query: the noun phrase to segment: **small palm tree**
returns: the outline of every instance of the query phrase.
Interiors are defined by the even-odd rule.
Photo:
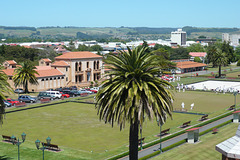
[[[22,67],[17,67],[14,71],[13,82],[14,80],[15,87],[22,85],[23,85],[24,89],[25,89],[25,93],[29,93],[28,88],[28,83],[32,84],[37,85],[38,83],[37,79],[35,75],[39,73],[35,70],[37,68],[29,62],[25,62],[20,64],[21,66]]]
[[[13,90],[10,85],[7,81],[8,77],[2,70],[4,68],[0,68],[0,106],[1,104],[0,109],[0,122],[2,125],[3,121],[3,116],[5,113],[5,105],[3,100],[6,99],[6,98],[4,94],[9,94],[13,92]]]
[[[222,52],[222,50],[218,48],[217,49],[214,56],[215,60],[215,64],[219,66],[219,77],[221,77],[221,66],[223,65],[227,65],[228,63],[228,59],[226,53]]]
[[[97,104],[96,105],[100,120],[111,123],[113,127],[114,122],[116,122],[120,125],[120,130],[124,127],[126,121],[130,123],[129,146],[129,153],[130,159],[138,160],[138,141],[139,125],[143,126],[143,117],[146,115],[151,121],[154,117],[163,124],[165,121],[168,114],[171,118],[172,104],[172,100],[173,98],[171,92],[167,88],[172,86],[167,82],[156,77],[160,69],[159,65],[156,61],[157,57],[151,53],[145,52],[147,48],[133,48],[131,51],[128,47],[128,52],[120,50],[118,56],[110,54],[104,62],[109,65],[111,70],[106,76],[112,78],[105,80],[102,84],[102,89],[97,93],[96,100]]]

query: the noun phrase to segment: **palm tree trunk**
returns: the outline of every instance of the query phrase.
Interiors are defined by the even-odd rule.
[[[219,77],[221,77],[221,65],[219,65]]]
[[[1,126],[3,122],[3,118],[5,113],[5,105],[3,99],[2,100],[0,96],[0,124]]]
[[[25,86],[25,93],[29,93],[28,88],[28,82],[26,81],[24,88]]]
[[[129,159],[132,160],[138,160],[138,140],[139,124],[137,117],[136,120],[135,121],[131,123],[130,128],[129,145],[130,143],[129,148]],[[137,115],[135,116],[136,118],[137,116]]]

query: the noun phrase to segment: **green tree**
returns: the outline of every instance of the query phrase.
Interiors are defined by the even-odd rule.
[[[3,69],[1,66],[0,71],[0,122],[2,125],[3,121],[3,116],[5,113],[5,105],[3,100],[6,99],[5,94],[9,94],[13,92],[12,88],[11,88],[9,83],[7,82],[8,78],[8,76],[1,70]]]
[[[94,45],[90,47],[92,51],[103,51],[103,48],[99,45]]]
[[[143,127],[143,122],[144,116],[148,117],[150,120],[154,119],[159,120],[161,124],[165,123],[167,115],[172,116],[171,112],[172,110],[172,100],[173,98],[171,92],[167,88],[173,86],[166,81],[157,78],[156,76],[161,68],[157,66],[157,61],[156,63],[157,56],[150,53],[145,52],[147,48],[141,48],[137,47],[132,49],[128,48],[128,52],[124,51],[119,51],[120,53],[118,56],[110,54],[105,61],[111,71],[105,75],[112,78],[105,80],[102,84],[102,89],[96,94],[96,105],[98,112],[99,118],[106,123],[112,123],[112,127],[116,121],[120,126],[120,130],[125,127],[125,123],[126,121],[130,123],[129,143],[129,155],[131,160],[138,160],[138,140],[139,126]]]
[[[173,49],[170,54],[170,58],[171,60],[184,59],[188,59],[190,57],[189,54],[189,53],[186,48],[180,47],[179,48]]]
[[[222,52],[222,50],[218,48],[217,49],[215,55],[214,54],[215,63],[219,68],[219,77],[221,77],[221,66],[223,65],[227,65],[228,61],[228,59],[226,53]]]
[[[77,50],[80,51],[90,51],[91,49],[91,48],[83,44],[82,46],[81,44],[79,45]]]
[[[194,60],[194,62],[202,63],[202,61],[199,57],[195,57]]]
[[[35,75],[39,73],[35,70],[37,68],[29,62],[27,61],[22,63],[21,62],[21,67],[17,67],[14,71],[13,82],[14,80],[15,87],[22,85],[25,90],[25,93],[29,93],[28,88],[28,83],[32,84],[37,85],[38,83],[37,79]]]
[[[234,53],[235,57],[235,61],[238,61],[240,58],[240,46],[237,46],[235,49]]]
[[[205,52],[205,48],[199,43],[195,43],[197,44],[191,44],[188,48],[187,46],[187,51],[190,52]]]

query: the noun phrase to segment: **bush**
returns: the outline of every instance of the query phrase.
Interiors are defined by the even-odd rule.
[[[240,66],[240,60],[238,60],[237,65],[238,66]]]
[[[195,57],[194,60],[194,62],[202,63],[202,61],[199,57]]]

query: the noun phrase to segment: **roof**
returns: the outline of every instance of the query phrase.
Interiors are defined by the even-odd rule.
[[[56,61],[50,66],[70,66],[67,62],[63,61]]]
[[[204,57],[208,54],[205,52],[190,52],[189,55],[191,55],[193,57]]]
[[[181,69],[190,68],[201,67],[208,66],[206,64],[202,63],[195,62],[189,61],[185,61],[183,62],[176,62],[177,66],[176,64],[176,67]]]
[[[200,129],[202,127],[195,127],[197,128],[192,128],[185,131],[192,131]]]
[[[51,69],[51,66],[34,66],[38,69],[36,70],[47,70]]]
[[[85,51],[81,52],[69,52],[54,58],[57,59],[55,60],[62,59],[70,60],[73,59],[81,59],[96,58],[102,58],[102,56],[95,54],[91,52]]]
[[[44,69],[40,67],[40,70],[39,68],[38,70],[39,66],[35,66],[37,67],[36,71],[40,74],[38,76],[37,74],[35,75],[37,78],[44,77],[48,77],[59,76],[63,76],[64,74],[60,71],[57,69],[51,69],[51,67],[47,69]],[[13,76],[15,68],[11,68],[13,69],[6,69],[2,71],[9,76]],[[48,65],[47,67],[49,67]]]
[[[7,62],[11,65],[16,65],[17,63],[13,60],[7,60],[9,61],[5,61]]]
[[[48,62],[53,62],[48,58],[44,59],[42,59],[43,61]]]
[[[237,130],[236,135],[216,145],[216,150],[229,158],[240,159],[240,125],[239,125]]]
[[[35,76],[38,78],[43,77],[48,77],[59,76],[63,76],[64,74],[57,69],[50,69],[48,70],[38,70],[36,71],[40,74]]]

